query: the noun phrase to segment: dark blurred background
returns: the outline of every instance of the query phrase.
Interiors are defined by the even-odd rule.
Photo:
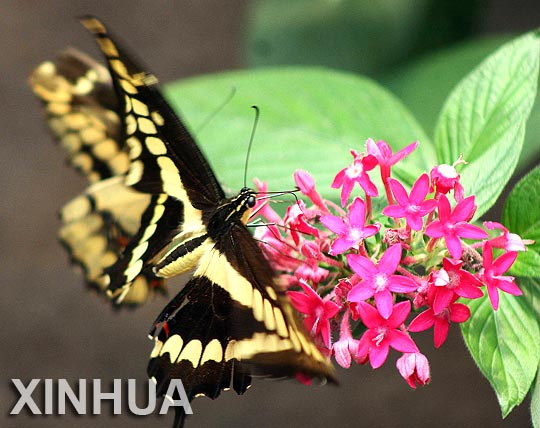
[[[55,1],[3,0],[0,4],[0,89],[0,126],[1,145],[0,192],[0,273],[3,290],[1,303],[0,380],[1,427],[148,427],[169,427],[172,423],[172,413],[164,417],[111,416],[111,406],[104,404],[105,414],[98,416],[45,416],[7,416],[18,396],[9,379],[22,378],[25,382],[32,378],[101,379],[107,384],[115,378],[136,378],[143,386],[147,357],[152,344],[145,337],[150,324],[166,301],[159,297],[135,311],[116,312],[83,289],[79,272],[69,267],[66,255],[56,240],[58,208],[83,189],[85,182],[63,165],[64,154],[51,143],[38,106],[25,81],[34,66],[69,45],[97,54],[91,38],[73,18],[89,12],[100,17],[156,72],[163,82],[198,74],[252,66],[300,63],[315,63],[366,73],[391,87],[404,100],[430,134],[436,114],[451,85],[503,39],[491,38],[472,44],[468,41],[484,35],[523,32],[540,24],[538,1],[435,1],[421,0],[368,2],[305,0],[253,2],[239,0],[157,1]],[[394,366],[395,352],[383,368],[373,372],[368,366],[339,371],[341,387],[305,387],[294,382],[258,381],[243,398],[226,392],[218,400],[198,399],[192,404],[195,415],[187,426],[312,427],[334,426],[405,427],[529,427],[528,400],[502,422],[495,395],[470,358],[456,326],[441,350],[433,350],[430,333],[420,337],[420,345],[430,357],[433,383],[414,392],[401,380]],[[414,76],[417,64],[432,64],[435,57],[442,72],[437,73],[439,92],[433,90],[434,103],[426,105],[426,96],[412,89],[423,82],[403,80],[403,76]]]

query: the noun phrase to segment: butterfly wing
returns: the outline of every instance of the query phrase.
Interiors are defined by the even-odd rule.
[[[243,224],[234,224],[228,234],[223,234],[210,250],[204,253],[192,279],[159,315],[151,332],[155,341],[148,368],[148,375],[156,380],[158,393],[163,394],[167,391],[170,379],[181,378],[189,400],[200,394],[215,399],[222,390],[232,387],[237,393],[242,394],[250,384],[252,375],[282,378],[300,374],[335,381],[335,370],[310,339],[283,293],[275,288],[271,269],[253,238]],[[185,416],[182,408],[177,407],[176,426],[180,426]]]
[[[158,90],[155,77],[145,72],[112,41],[103,25],[96,18],[88,17],[81,21],[95,36],[107,60],[117,98],[118,115],[120,119],[120,140],[125,142],[129,160],[127,171],[119,179],[111,178],[91,187],[89,193],[94,198],[104,195],[108,185],[128,195],[130,188],[136,191],[142,202],[136,202],[138,222],[131,222],[130,239],[123,249],[121,256],[107,269],[103,280],[109,292],[119,299],[129,296],[137,279],[153,273],[167,278],[194,267],[194,276],[159,315],[152,331],[155,342],[148,368],[149,376],[156,380],[159,394],[165,393],[171,378],[182,378],[189,398],[201,394],[214,398],[231,385],[238,393],[244,393],[251,381],[251,376],[289,377],[300,374],[336,381],[334,369],[310,339],[282,291],[275,288],[271,268],[243,223],[250,205],[242,194],[227,201],[212,171],[187,130],[174,113]],[[85,202],[76,203],[66,214],[72,221],[83,222],[91,217],[95,205],[87,196]],[[98,207],[111,210],[112,197]],[[175,424],[181,425],[185,415],[179,411]],[[218,211],[230,213],[221,217],[213,215]],[[85,252],[74,244],[78,254]]]
[[[122,129],[129,152],[130,164],[124,182],[138,191],[159,196],[159,201],[166,199],[169,203],[158,203],[153,210],[153,215],[148,215],[142,223],[139,231],[124,251],[121,258],[107,270],[109,277],[108,292],[120,302],[126,294],[134,279],[155,261],[171,242],[182,242],[192,237],[204,234],[207,217],[225,197],[210,167],[189,133],[159,91],[156,78],[142,69],[120,46],[111,39],[102,23],[92,16],[81,19],[82,24],[93,33],[106,59],[118,97]],[[167,218],[161,225],[154,222],[157,218]]]
[[[118,112],[118,100],[108,70],[86,55],[72,48],[60,53],[54,61],[44,62],[34,70],[29,80],[31,88],[44,104],[47,123],[54,137],[68,153],[68,163],[84,175],[92,185],[82,194],[75,198],[62,209],[60,215],[62,224],[58,235],[69,254],[73,263],[82,267],[88,287],[103,292],[108,285],[103,271],[115,263],[139,228],[143,214],[152,202],[152,197],[133,190],[124,183],[124,176],[130,167],[128,149],[121,135],[121,121]],[[152,290],[164,289],[164,281],[147,270],[133,278],[134,287],[126,297],[125,303],[136,304],[143,302]]]
[[[68,49],[58,55],[55,61],[46,61],[36,68],[29,79],[31,88],[44,104],[47,123],[54,137],[68,153],[68,163],[82,173],[92,183],[114,176],[125,174],[130,166],[126,145],[120,137],[121,128],[118,113],[118,101],[107,69],[86,55],[74,49]]]

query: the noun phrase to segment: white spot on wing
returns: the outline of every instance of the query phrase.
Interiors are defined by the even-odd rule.
[[[169,353],[169,358],[171,363],[175,363],[178,357],[183,345],[183,341],[181,337],[177,334],[171,336],[166,340],[161,349],[159,355],[162,356],[166,353]]]

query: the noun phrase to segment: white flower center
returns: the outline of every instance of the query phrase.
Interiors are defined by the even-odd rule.
[[[352,228],[350,229],[350,233],[349,235],[351,240],[357,242],[361,240],[362,238],[362,232],[360,229],[356,228]]]
[[[409,204],[406,209],[407,212],[410,213],[415,213],[419,212],[420,208],[418,205],[410,204]]]
[[[373,339],[373,341],[377,347],[378,347],[385,337],[385,336],[387,329],[383,327],[379,327],[377,330],[378,332],[377,337],[376,335]]]
[[[379,273],[375,275],[373,283],[375,287],[375,292],[378,292],[384,290],[387,286],[388,282],[388,278],[386,274],[382,273]]]
[[[359,177],[362,173],[363,171],[362,164],[360,163],[355,163],[348,167],[346,171],[346,175],[350,178],[355,178]]]
[[[446,164],[442,164],[437,167],[439,173],[443,176],[447,178],[456,178],[458,175],[456,170],[453,166]]]

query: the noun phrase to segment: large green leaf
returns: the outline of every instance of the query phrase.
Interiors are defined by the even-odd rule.
[[[396,173],[410,185],[420,172],[431,168],[435,158],[433,148],[421,128],[407,110],[396,98],[373,81],[346,73],[316,68],[298,67],[224,73],[187,80],[167,85],[167,94],[174,107],[183,113],[183,117],[195,132],[197,140],[222,181],[235,190],[242,186],[244,161],[254,116],[250,106],[255,104],[261,109],[261,115],[249,164],[248,177],[255,176],[269,182],[271,190],[289,189],[293,186],[292,173],[300,167],[313,173],[323,196],[335,198],[338,194],[329,187],[336,173],[352,161],[348,149],[365,150],[364,142],[369,137],[386,140],[396,150],[418,139],[423,147],[404,161]],[[237,90],[232,99],[201,129],[196,130],[229,96],[233,87]]]
[[[510,40],[510,36],[499,36],[486,37],[467,41],[432,54],[426,55],[415,61],[398,68],[378,79],[384,86],[392,91],[411,111],[415,117],[427,132],[432,132],[444,102],[452,90],[467,73],[504,43]],[[532,159],[538,159],[540,154],[540,95],[538,93],[526,127],[525,140],[520,158],[518,162],[517,171],[521,171],[529,167]]]
[[[522,238],[526,239],[535,240],[534,244],[528,246],[528,251],[524,253],[520,253],[518,258],[512,267],[511,273],[515,275],[540,278],[540,166],[534,169],[515,186],[508,198],[505,205],[503,213],[503,224],[509,228],[512,232],[519,234]]]
[[[537,33],[530,33],[505,45],[483,62],[456,87],[445,104],[436,127],[435,136],[435,144],[439,161],[452,164],[462,153],[468,164],[462,170],[462,183],[469,194],[475,194],[479,208],[476,214],[478,217],[493,205],[516,166],[524,140],[525,125],[536,96],[540,47],[540,39]]]
[[[531,308],[533,314],[536,314],[536,319],[540,328],[540,318],[538,318],[538,314],[540,314],[540,279],[526,279],[518,278],[517,281],[518,281]],[[531,391],[531,403],[530,407],[531,411],[531,417],[534,428],[540,428],[540,363],[539,361],[535,381],[532,386]],[[540,337],[537,337],[537,341],[540,342]]]
[[[468,305],[471,310],[471,318],[461,326],[464,339],[476,363],[495,391],[504,417],[506,417],[514,407],[522,402],[530,388],[536,373],[540,356],[540,329],[530,299],[525,296],[516,297],[501,292],[499,310],[494,311],[486,295],[482,298],[470,301]],[[520,284],[521,288],[529,293],[538,293],[538,284],[527,280],[521,280]]]
[[[540,166],[533,169],[530,173],[517,183],[506,201],[503,213],[503,223],[512,231],[524,238],[535,240],[535,243],[528,248],[540,254]]]

